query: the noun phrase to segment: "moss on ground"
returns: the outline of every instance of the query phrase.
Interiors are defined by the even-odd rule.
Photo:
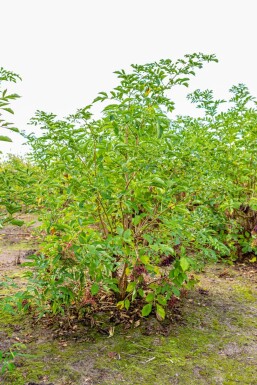
[[[244,286],[242,283],[240,284],[233,285],[233,288],[235,295],[239,301],[245,302],[243,301],[250,302],[256,303],[257,300],[257,296],[256,291],[253,290],[252,287],[250,287]]]
[[[224,296],[222,304],[215,294],[208,293],[203,299],[196,288],[182,304],[182,323],[169,324],[169,336],[161,335],[162,329],[157,329],[159,322],[151,318],[148,322],[149,329],[144,326],[131,330],[125,331],[119,328],[112,338],[104,337],[98,334],[93,330],[85,330],[83,339],[83,328],[76,333],[54,339],[52,329],[39,323],[32,327],[32,320],[4,315],[5,321],[8,326],[8,332],[16,330],[17,324],[23,325],[19,333],[21,341],[31,335],[31,340],[26,342],[27,352],[33,357],[25,357],[19,361],[19,365],[14,372],[6,375],[4,379],[6,385],[26,385],[29,381],[39,383],[43,381],[51,382],[56,385],[84,384],[115,385],[124,383],[134,385],[160,384],[164,385],[173,384],[187,384],[191,385],[212,384],[232,385],[239,384],[256,384],[257,372],[257,342],[252,333],[255,323],[252,310],[244,304],[244,312],[239,314],[242,304],[236,300],[230,301]],[[0,323],[0,330],[5,329],[4,323]],[[150,335],[142,334],[150,331]],[[82,340],[76,341],[79,336]]]
[[[141,325],[134,329],[125,330],[116,326],[113,337],[102,335],[82,323],[75,324],[74,329],[62,330],[57,323],[50,324],[47,318],[37,322],[31,316],[7,314],[0,309],[0,349],[7,351],[15,343],[24,343],[26,347],[25,356],[16,358],[16,367],[14,371],[0,376],[0,383],[7,385],[27,385],[30,381],[37,384],[50,383],[57,385],[119,385],[125,383],[129,385],[208,385],[257,385],[257,344],[256,331],[257,297],[256,272],[250,273],[246,268],[242,269],[219,265],[206,268],[205,272],[198,276],[200,284],[182,300],[178,316],[160,323],[153,318],[142,320]],[[0,272],[1,277],[7,276],[20,285],[24,283],[24,268],[19,266],[10,266]],[[0,296],[9,295],[18,289],[0,286]]]

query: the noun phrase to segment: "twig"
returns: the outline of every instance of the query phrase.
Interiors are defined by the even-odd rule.
[[[146,358],[143,356],[139,356],[138,354],[134,354],[123,352],[121,352],[121,354],[133,357],[137,358],[141,357],[139,358]]]
[[[145,364],[154,360],[155,358],[156,357],[153,357],[149,358],[149,359],[145,361],[141,361],[141,363]]]

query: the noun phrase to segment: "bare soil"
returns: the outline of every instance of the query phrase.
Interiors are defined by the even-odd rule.
[[[257,385],[257,265],[253,262],[250,266],[242,264],[234,266],[220,264],[209,266],[200,274],[195,274],[200,283],[182,299],[173,315],[162,322],[157,321],[153,316],[129,329],[98,319],[93,328],[86,322],[80,321],[68,326],[65,320],[43,318],[39,322],[30,315],[8,314],[0,309],[0,350],[6,352],[16,343],[23,343],[26,347],[25,356],[16,356],[15,361],[16,367],[14,371],[0,376],[0,383],[8,385],[110,385],[114,384],[157,385],[175,384],[184,385],[231,385],[244,384]],[[27,269],[21,265],[37,247],[37,238],[34,232],[38,225],[36,221],[29,226],[16,227],[8,226],[0,231],[0,282],[10,282],[10,285],[0,285],[0,300],[13,292],[12,283],[22,288],[26,283],[23,273]],[[24,219],[29,223],[34,217],[25,215]]]

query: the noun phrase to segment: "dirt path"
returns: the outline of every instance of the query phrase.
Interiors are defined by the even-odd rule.
[[[31,317],[7,314],[0,310],[0,350],[7,351],[15,343],[25,343],[27,356],[16,358],[16,370],[1,377],[0,382],[7,385],[117,385],[121,384],[136,385],[164,385],[168,384],[191,385],[244,385],[248,384],[257,385],[257,272],[256,263],[249,266],[242,265],[235,267],[221,265],[211,266],[198,276],[200,281],[198,286],[181,301],[179,312],[172,318],[161,323],[151,318],[136,328],[127,330],[118,327],[114,327],[114,334],[111,338],[106,334],[101,333],[82,322],[76,323],[70,328],[56,322],[51,323],[44,319],[37,324]],[[33,227],[16,228],[10,227],[1,230],[0,239],[0,300],[12,292],[12,282],[20,286],[25,282],[24,274],[25,268],[18,264],[36,247],[32,233]]]

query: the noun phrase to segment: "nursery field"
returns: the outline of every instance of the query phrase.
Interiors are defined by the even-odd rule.
[[[61,119],[55,114],[37,110],[30,123],[35,132],[21,132],[9,122],[13,102],[20,96],[8,92],[8,85],[22,79],[16,74],[0,67],[0,142],[11,142],[8,131],[13,131],[22,136],[31,149],[25,158],[11,155],[0,160],[0,349],[1,382],[6,385],[161,384],[257,385],[257,136],[257,100],[242,83],[230,87],[228,100],[216,99],[213,91],[197,89],[186,96],[199,112],[197,116],[177,115],[173,95],[179,87],[189,87],[190,81],[204,65],[218,62],[214,54],[193,53],[176,60],[166,59],[142,65],[131,65],[130,73],[123,70],[115,71],[118,85],[109,92],[101,91],[91,103]],[[97,114],[93,111],[101,105],[102,112]]]

